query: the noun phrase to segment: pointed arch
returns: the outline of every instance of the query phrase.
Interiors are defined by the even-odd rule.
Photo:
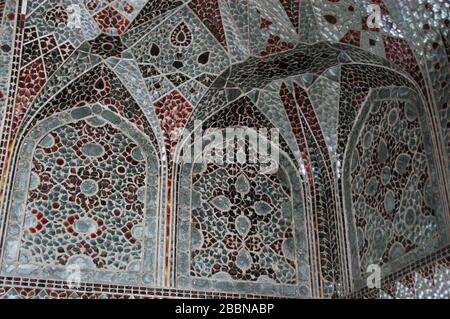
[[[38,278],[68,279],[76,270],[79,281],[97,280],[113,283],[131,284],[137,281],[155,284],[156,267],[157,229],[160,172],[158,154],[150,139],[129,121],[100,103],[88,106],[76,107],[53,115],[41,121],[28,133],[20,150],[13,187],[3,255],[2,270],[17,275],[31,275]],[[18,228],[23,230],[17,233]]]

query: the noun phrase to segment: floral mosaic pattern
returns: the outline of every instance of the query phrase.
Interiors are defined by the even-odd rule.
[[[221,272],[228,274],[235,280],[250,281],[255,281],[264,276],[278,283],[295,283],[295,245],[293,237],[292,221],[289,220],[289,209],[286,217],[281,210],[288,198],[280,182],[258,174],[256,168],[251,166],[237,167],[233,166],[219,167],[208,165],[206,172],[201,175],[194,176],[193,191],[201,194],[203,205],[192,212],[192,235],[193,241],[192,248],[191,271],[194,276],[209,277]],[[210,223],[211,216],[216,217]]]
[[[27,212],[25,217],[26,229],[23,235],[22,243],[21,260],[34,260],[39,263],[66,265],[69,261],[77,258],[88,264],[94,264],[96,269],[112,269],[123,270],[140,264],[142,245],[140,240],[143,226],[145,195],[145,162],[141,150],[127,137],[106,123],[94,119],[89,122],[81,121],[52,132],[43,139],[35,152],[28,198]]]
[[[355,213],[355,222],[360,259],[361,273],[372,263],[383,265],[391,263],[407,256],[410,251],[434,250],[443,235],[439,230],[440,217],[438,213],[442,208],[439,198],[431,185],[435,183],[434,177],[430,176],[430,169],[435,164],[428,158],[431,151],[426,142],[429,138],[428,132],[420,126],[427,122],[423,119],[424,113],[419,102],[410,97],[411,91],[404,88],[389,93],[400,93],[399,100],[374,100],[370,106],[370,111],[367,115],[365,125],[369,125],[361,134],[351,156],[349,181],[352,191],[352,200]]]
[[[129,122],[119,122],[121,117],[112,118],[112,112],[96,104],[91,108],[76,108],[69,112],[62,112],[43,121],[32,132],[26,143],[32,147],[22,149],[21,167],[29,167],[29,171],[20,172],[15,185],[15,194],[12,205],[14,212],[9,224],[5,272],[38,276],[50,273],[56,278],[65,278],[69,269],[79,269],[81,278],[112,282],[153,281],[154,260],[147,249],[154,241],[156,231],[153,225],[155,218],[154,204],[157,196],[157,187],[149,182],[158,178],[158,171],[155,171],[157,161],[150,141]],[[51,128],[56,122],[58,129]]]
[[[343,0],[219,0],[87,0],[36,1],[0,0],[0,294],[0,298],[96,298],[176,296],[229,298],[243,296],[412,298],[447,297],[450,290],[438,288],[448,281],[448,251],[450,235],[448,108],[450,75],[449,7],[447,1]],[[268,136],[269,145],[276,145],[280,156],[276,172],[264,172],[265,165],[250,163],[187,163],[180,160],[184,150],[198,148],[190,139],[203,132],[246,127],[279,131],[279,137]],[[382,288],[375,292],[365,288],[369,265],[375,264],[382,268]],[[81,267],[80,288],[63,288],[70,266]],[[254,155],[256,146],[249,140],[238,145]],[[199,150],[208,153],[213,143],[205,139]],[[87,291],[88,282],[97,284],[97,290]],[[13,278],[21,278],[20,289]]]

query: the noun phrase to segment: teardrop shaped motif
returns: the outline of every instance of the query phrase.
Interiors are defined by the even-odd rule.
[[[159,46],[154,43],[153,43],[150,48],[150,55],[154,57],[158,56],[160,54],[160,50]]]
[[[192,32],[184,22],[181,22],[173,31],[170,39],[172,44],[177,47],[187,47],[191,45],[192,41]]]
[[[256,202],[254,206],[255,207],[255,211],[260,215],[264,215],[262,216],[269,214],[272,210],[272,208],[267,202],[263,201],[258,201],[260,202]]]
[[[244,195],[250,192],[251,187],[249,182],[247,178],[244,174],[240,174],[236,180],[236,185],[235,183],[236,190],[240,193]]]
[[[211,203],[214,207],[223,212],[227,212],[228,211],[231,209],[231,203],[229,199],[225,196],[221,195],[222,196],[215,197],[215,198],[211,200]]]
[[[179,31],[176,37],[176,40],[181,43],[185,41],[186,37],[185,33],[182,30],[180,33]]]
[[[245,238],[248,234],[250,230],[251,224],[251,222],[248,217],[244,216],[245,215],[241,215],[236,218],[235,225],[237,232],[242,236],[240,237]]]
[[[210,52],[207,51],[198,56],[198,60],[197,58],[198,63],[203,64],[207,64],[209,62]]]
[[[252,257],[248,251],[245,248],[240,250],[236,258],[236,264],[240,269],[245,271],[246,270],[250,268],[252,264]]]

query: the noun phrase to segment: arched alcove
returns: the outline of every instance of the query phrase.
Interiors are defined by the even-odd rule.
[[[66,279],[76,270],[81,281],[117,282],[130,284],[141,282],[154,283],[156,262],[155,255],[159,188],[158,184],[159,174],[157,154],[150,140],[130,122],[100,104],[78,107],[65,112],[57,113],[37,124],[25,138],[19,157],[8,225],[3,263],[3,271],[11,275],[25,275],[40,278]]]
[[[207,290],[213,289],[226,292],[240,291],[267,295],[312,296],[311,272],[303,185],[303,178],[287,154],[281,150],[277,144],[255,131],[247,131],[242,135],[227,134],[225,129],[219,129],[202,137],[205,142],[200,153],[194,153],[192,157],[175,159],[178,164],[178,185],[176,234],[176,260],[175,279],[176,287]],[[232,159],[235,147],[241,147],[256,156],[254,160],[249,157],[236,162]],[[262,138],[269,153],[262,153],[259,144]],[[184,150],[189,151],[196,147],[192,144],[187,146]],[[235,127],[245,131],[248,127]]]
[[[438,184],[438,172],[435,155],[432,144],[432,133],[425,103],[415,91],[405,87],[392,87],[373,91],[361,110],[349,139],[344,164],[343,200],[348,223],[349,243],[351,250],[351,264],[354,288],[359,289],[366,287],[366,278],[373,273],[373,266],[379,266],[383,279],[415,261],[441,249],[449,242],[446,227],[448,215],[443,207],[443,200],[440,194]]]

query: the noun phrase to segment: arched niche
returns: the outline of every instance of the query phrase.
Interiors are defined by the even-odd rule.
[[[235,147],[238,140],[226,134],[228,129],[219,129],[205,132],[203,146],[200,153],[193,153],[192,159],[175,158],[177,163],[176,234],[176,256],[175,287],[187,289],[212,290],[258,294],[309,297],[313,295],[310,260],[307,236],[309,224],[306,217],[302,176],[288,155],[273,140],[265,139],[270,151],[264,159],[258,157],[254,162],[251,158],[220,161],[216,155],[217,150],[222,150],[224,155]],[[248,135],[243,139],[244,143],[239,144],[251,154],[259,154],[260,147],[256,144],[265,136],[255,136],[260,131],[247,131]],[[195,143],[188,146],[185,150],[195,149]]]
[[[349,138],[344,164],[342,191],[348,231],[348,241],[350,249],[349,262],[352,275],[353,291],[367,287],[367,279],[372,280],[378,265],[381,280],[444,247],[449,242],[448,227],[448,212],[445,211],[438,181],[438,172],[429,117],[422,99],[414,90],[404,87],[394,87],[373,90],[361,110]]]
[[[25,138],[19,153],[8,221],[2,268],[3,274],[27,276],[48,279],[71,279],[75,270],[80,281],[132,284],[155,284],[157,223],[159,192],[159,160],[158,155],[147,136],[130,122],[108,108],[98,104],[76,108],[55,114],[38,123]]]

